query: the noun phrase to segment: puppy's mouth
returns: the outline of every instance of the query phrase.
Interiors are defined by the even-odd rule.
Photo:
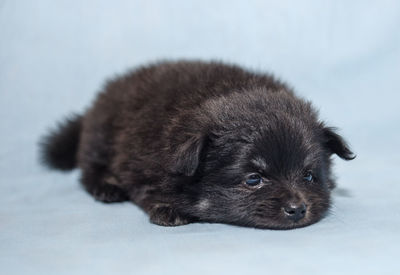
[[[320,217],[318,218],[306,218],[299,221],[295,221],[275,220],[269,220],[262,223],[256,225],[255,227],[264,229],[281,230],[287,230],[305,227],[313,224],[317,222],[322,218]]]

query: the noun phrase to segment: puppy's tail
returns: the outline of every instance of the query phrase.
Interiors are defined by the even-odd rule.
[[[41,140],[40,144],[41,150],[41,160],[43,164],[50,168],[66,171],[76,168],[77,164],[77,154],[79,143],[82,124],[82,116],[78,115],[73,115],[61,123]]]

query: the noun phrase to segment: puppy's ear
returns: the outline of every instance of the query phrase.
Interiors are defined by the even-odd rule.
[[[187,176],[193,176],[199,164],[200,160],[200,155],[205,143],[205,137],[200,135],[198,136],[192,136],[187,139],[184,143],[177,146],[172,159],[170,167],[172,173],[177,174],[181,174]]]
[[[323,132],[324,138],[324,142],[325,146],[331,154],[335,153],[336,154],[341,158],[347,160],[351,160],[355,158],[356,157],[354,153],[350,150],[348,145],[347,144],[341,136],[335,132],[336,129],[332,127],[324,127]]]

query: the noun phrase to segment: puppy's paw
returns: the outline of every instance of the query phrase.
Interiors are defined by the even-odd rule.
[[[190,223],[189,219],[184,217],[171,207],[169,206],[164,205],[162,206],[156,206],[152,208],[149,214],[150,217],[150,221],[155,224],[163,226],[175,226],[184,225]]]
[[[126,201],[129,199],[125,192],[123,190],[116,186],[110,185],[102,185],[90,191],[96,200],[107,203],[120,202]]]

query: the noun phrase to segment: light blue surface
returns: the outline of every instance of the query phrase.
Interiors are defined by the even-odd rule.
[[[0,6],[0,273],[5,275],[22,274],[191,274],[400,274],[400,178],[399,174],[400,158],[400,1],[132,1],[2,1]],[[293,85],[300,94],[312,100],[329,123],[339,127],[358,155],[357,160],[346,163],[337,159],[336,170],[340,189],[336,195],[332,214],[317,224],[306,228],[289,231],[259,230],[214,224],[196,224],[174,228],[166,228],[152,225],[137,207],[129,203],[106,205],[94,201],[78,185],[79,172],[65,174],[44,170],[37,162],[37,141],[47,128],[68,113],[82,110],[88,106],[105,79],[130,67],[161,58],[182,58],[215,58],[238,63],[255,69],[270,70]]]

